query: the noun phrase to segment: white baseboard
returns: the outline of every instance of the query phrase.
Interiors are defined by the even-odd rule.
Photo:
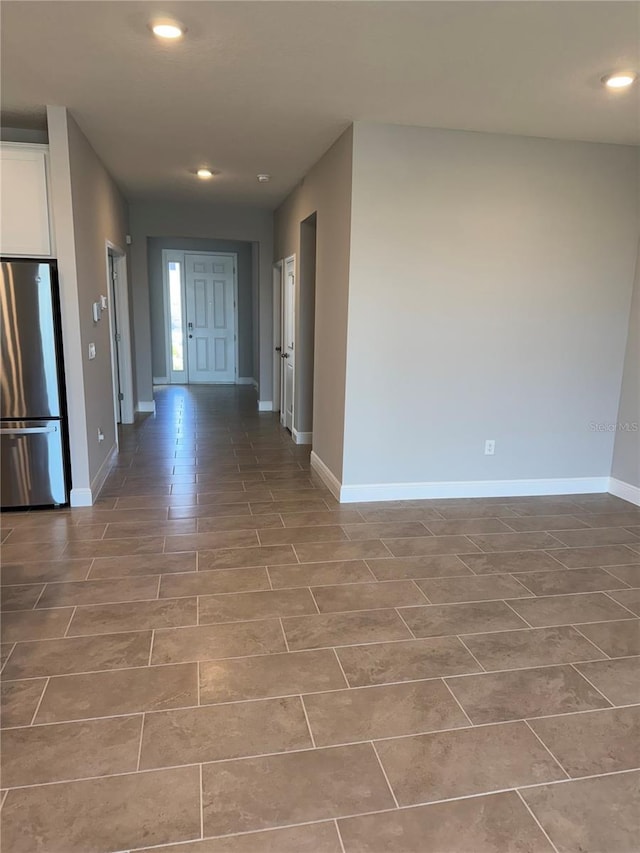
[[[347,485],[341,485],[339,501],[346,503],[378,501],[428,499],[502,497],[573,494],[604,493],[608,491],[610,477],[586,477],[580,478],[531,479],[479,481],[456,481]]]
[[[612,477],[610,480],[608,491],[612,494],[635,505],[640,506],[640,487],[635,486],[620,480]]]
[[[70,492],[70,507],[89,507],[93,505],[93,497],[91,488],[72,488]]]
[[[341,483],[333,473],[313,450],[310,455],[310,465],[337,500],[341,501]]]
[[[256,385],[255,380],[251,377],[237,377],[236,380],[236,384],[241,385]]]
[[[292,430],[292,435],[295,443],[301,445],[308,445],[312,444],[312,432],[307,432],[299,431],[294,428]]]
[[[153,385],[165,385],[169,384],[169,380],[167,376],[161,377],[156,377],[154,376],[152,382],[153,380]]]
[[[118,446],[114,443],[91,483],[91,493],[94,501],[98,496],[111,469],[118,453]]]
[[[268,401],[258,400],[258,412],[269,412],[273,411],[273,405],[272,401]]]
[[[155,413],[156,409],[155,401],[138,401],[136,408],[136,412],[141,413]]]

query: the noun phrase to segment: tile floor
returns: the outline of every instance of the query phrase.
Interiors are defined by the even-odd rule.
[[[309,471],[307,448],[295,447],[271,414],[257,414],[250,388],[159,389],[156,415],[122,431],[121,454],[95,508],[3,515],[2,843],[10,853],[108,853],[159,849],[167,853],[614,853],[640,850],[638,794],[640,757],[640,509],[609,495],[339,505]]]

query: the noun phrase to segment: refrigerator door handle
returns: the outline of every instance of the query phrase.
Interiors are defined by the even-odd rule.
[[[52,425],[51,426],[16,428],[0,428],[0,435],[15,435],[38,434],[45,434],[57,432],[57,427]]]

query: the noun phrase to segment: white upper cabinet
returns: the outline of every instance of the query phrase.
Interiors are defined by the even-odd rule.
[[[0,146],[0,254],[29,257],[50,257],[53,253],[52,224],[50,214],[48,182],[48,146],[31,145],[3,142]]]

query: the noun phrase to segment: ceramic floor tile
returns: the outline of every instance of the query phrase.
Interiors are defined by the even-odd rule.
[[[342,820],[338,824],[346,853],[425,853],[430,850],[439,853],[493,853],[554,853],[553,849],[529,812],[515,792],[508,792],[485,796],[398,810],[391,813],[365,815]]]
[[[533,550],[529,551],[483,554],[465,554],[460,556],[463,561],[475,574],[483,575],[485,574],[524,573],[539,571],[554,571],[563,570],[564,566],[550,555],[540,551]]]
[[[199,601],[199,621],[201,625],[223,622],[235,622],[243,620],[263,619],[284,616],[292,616],[318,613],[309,589],[283,589],[285,590],[231,593],[224,595],[200,596]]]
[[[273,697],[338,689],[348,686],[332,649],[317,650],[259,656],[217,661],[201,661],[200,666],[200,703],[204,704]]]
[[[79,559],[49,559],[42,561],[11,563],[3,550],[2,584],[21,584],[42,583],[50,581],[63,581],[84,580],[92,564],[91,558]]]
[[[521,617],[534,627],[541,627],[632,618],[632,614],[610,599],[607,594],[601,592],[547,596],[540,598],[532,598],[524,600],[510,600],[509,604]]]
[[[15,610],[27,610],[33,608],[44,589],[44,585],[40,584],[27,584],[25,585],[4,586],[0,588],[1,609],[3,612]]]
[[[383,641],[388,640],[411,639],[411,634],[395,610],[374,610],[339,614],[325,614],[313,616],[294,617],[284,618],[282,622],[290,650],[297,650]]]
[[[66,636],[73,636],[108,633],[112,632],[164,628],[192,625],[197,624],[197,602],[195,598],[179,598],[160,601],[147,601],[77,607]]]
[[[106,579],[132,577],[147,575],[160,575],[192,572],[196,570],[196,553],[162,554],[98,558],[94,560],[89,573],[89,579]]]
[[[608,573],[632,587],[636,588],[640,587],[640,564],[638,565],[622,565],[608,566],[606,570]]]
[[[513,669],[602,659],[604,655],[597,647],[593,645],[572,627],[564,626],[515,631],[503,631],[491,634],[476,634],[464,636],[464,643],[481,664],[487,671]]]
[[[608,545],[591,547],[558,549],[551,552],[555,558],[568,568],[581,568],[600,567],[633,564],[640,564],[640,555],[632,549],[626,545]]]
[[[274,619],[269,620],[157,630],[154,635],[151,663],[156,664],[176,663],[203,660],[211,660],[242,656],[268,654],[286,651],[285,644],[279,620]]]
[[[187,519],[171,521],[166,520],[160,523],[156,521],[137,521],[117,522],[109,523],[104,534],[105,539],[116,539],[163,535],[165,536],[195,534],[196,530],[196,521]],[[197,549],[184,549],[188,551]]]
[[[470,795],[567,778],[565,773],[524,722],[516,722],[421,735],[378,742],[375,747],[400,806],[404,806]]]
[[[377,686],[307,695],[303,699],[316,745],[323,746],[382,738],[458,727],[468,725],[468,720],[441,680],[435,679],[401,684]]]
[[[150,630],[130,633],[107,634],[94,637],[80,637],[17,643],[3,671],[4,678],[14,679],[143,666],[147,666],[151,640]]]
[[[440,556],[433,556],[381,559],[367,560],[367,564],[375,576],[379,581],[398,579],[416,579],[461,576],[471,576],[473,572],[455,555],[442,555]]]
[[[547,548],[557,548],[560,544],[558,540],[546,532],[523,532],[521,533],[493,534],[478,535],[472,534],[467,537],[481,550],[485,552],[502,552],[507,551],[520,552],[526,550],[535,550]]]
[[[299,564],[291,566],[268,566],[268,572],[272,587],[275,589],[291,587],[302,587],[369,582],[376,579],[363,560],[349,560],[347,561],[335,561],[305,564]]]
[[[6,612],[2,615],[0,635],[4,643],[64,637],[66,629],[69,624],[73,611],[72,606],[50,610],[27,610]]]
[[[254,547],[199,552],[198,570],[208,570],[228,568],[236,568],[285,564],[293,564],[299,562],[291,545],[287,545],[274,546]]]
[[[502,601],[457,604],[435,605],[423,607],[400,608],[401,616],[416,637],[429,637],[495,631],[500,631],[527,627],[526,623]]]
[[[264,567],[254,568],[189,572],[161,577],[159,598],[173,598],[197,595],[206,595],[263,590],[270,590],[269,578]]]
[[[279,514],[267,514],[269,515],[257,516],[241,515],[237,517],[233,516],[213,517],[200,517],[197,521],[197,530],[198,534],[212,533],[218,533],[226,531],[247,530],[260,530],[276,528],[283,528],[283,523]]]
[[[320,612],[325,613],[395,607],[424,604],[428,601],[422,593],[412,581],[391,581],[383,583],[358,583],[318,587],[313,588],[312,592]]]
[[[346,541],[347,537],[341,526],[319,525],[321,526],[297,527],[257,531],[261,545],[269,545],[314,543]]]
[[[615,774],[592,779],[572,781],[557,785],[536,787],[523,790],[521,794],[560,853],[603,853],[607,851],[630,853],[637,849],[640,832],[640,810],[637,805],[640,795],[640,772]]]
[[[488,576],[449,578],[439,578],[416,581],[417,584],[432,604],[504,599],[511,598],[529,597],[533,594],[517,580],[509,575],[486,575]]]
[[[608,527],[578,530],[556,532],[555,537],[564,544],[570,547],[582,547],[625,544],[626,543],[632,544],[640,542],[639,537],[622,526]]]
[[[236,530],[211,533],[200,533],[182,536],[166,536],[164,549],[165,553],[188,551],[205,551],[229,548],[247,548],[259,545],[258,537],[255,530]]]
[[[581,673],[602,693],[615,705],[640,704],[640,657],[636,656],[621,659],[600,661],[576,665],[576,669]]]
[[[361,541],[372,539],[416,537],[424,537],[431,534],[424,524],[418,521],[405,521],[403,522],[393,522],[361,523],[345,525],[344,529],[350,540]]]
[[[319,820],[361,812],[367,812],[393,808],[394,803],[371,744],[360,744],[348,746],[206,764],[202,768],[204,827],[205,835],[220,835]]]
[[[457,637],[444,637],[432,639],[400,641],[338,648],[336,652],[351,687],[356,687],[433,678],[450,675],[479,672],[481,668],[469,653]]]
[[[197,666],[194,662],[160,667],[153,666],[56,677],[50,678],[36,717],[36,723],[45,723],[177,708],[198,705],[198,681]]]
[[[290,528],[314,526],[355,524],[362,523],[364,520],[360,513],[356,511],[348,509],[344,509],[336,510],[332,512],[327,509],[322,511],[282,513],[281,517],[285,527]]]
[[[29,726],[39,703],[46,684],[46,679],[29,679],[22,681],[11,681],[3,680],[0,686],[0,723],[2,727],[21,726]]]
[[[625,589],[609,592],[609,596],[636,615],[640,616],[640,589]]]
[[[225,837],[192,842],[182,845],[163,847],[161,853],[342,853],[342,848],[334,822],[325,822]],[[136,853],[158,853],[157,848],[136,851]]]
[[[164,544],[164,537],[160,536],[146,537],[126,539],[116,539],[87,542],[72,542],[65,545],[64,556],[71,558],[94,557],[109,557],[135,555],[149,555],[162,553]]]
[[[582,518],[566,514],[557,515],[520,517],[505,519],[504,523],[517,532],[552,531],[574,530],[588,528],[590,525]]]
[[[453,535],[482,534],[485,533],[507,533],[512,532],[511,528],[498,518],[477,518],[475,519],[464,519],[440,521],[433,521],[427,522],[427,528],[435,536]]]
[[[390,556],[390,552],[380,540],[367,540],[362,542],[333,542],[306,544],[299,544],[295,546],[295,551],[300,563],[305,563],[335,560],[365,560]],[[268,564],[277,564],[277,560],[271,560]]]
[[[312,744],[300,697],[287,697],[260,701],[240,702],[189,709],[183,709],[147,714],[145,718],[140,757],[140,769],[213,761],[263,754],[284,752],[309,748]]]
[[[400,557],[459,554],[472,553],[479,550],[470,539],[464,536],[427,536],[402,539],[385,539],[384,542],[393,556]]]
[[[497,722],[539,716],[573,712],[608,707],[606,700],[571,666],[554,666],[532,669],[448,678],[446,682],[474,724]]]
[[[48,583],[38,603],[38,608],[45,608],[106,603],[127,602],[139,600],[157,599],[158,578],[153,576],[123,578],[104,580],[89,580],[80,582]]]
[[[538,596],[552,595],[599,591],[619,588],[622,583],[602,569],[594,568],[586,568],[560,572],[532,572],[524,574],[519,578],[522,584]]]
[[[610,658],[625,657],[635,655],[640,655],[640,620],[631,618],[623,621],[592,623],[578,626],[579,630],[590,640],[606,653]]]
[[[2,773],[3,785],[10,788],[51,782],[117,774],[136,771],[142,721],[141,716],[64,723],[53,725],[39,725],[4,730],[2,741]]]
[[[3,840],[7,850],[17,853],[108,853],[149,845],[166,844],[200,837],[199,769],[195,766],[168,770],[46,785],[9,791],[3,806]]]
[[[559,761],[570,776],[575,777],[608,773],[640,767],[640,706],[612,709],[532,720],[530,725]]]

